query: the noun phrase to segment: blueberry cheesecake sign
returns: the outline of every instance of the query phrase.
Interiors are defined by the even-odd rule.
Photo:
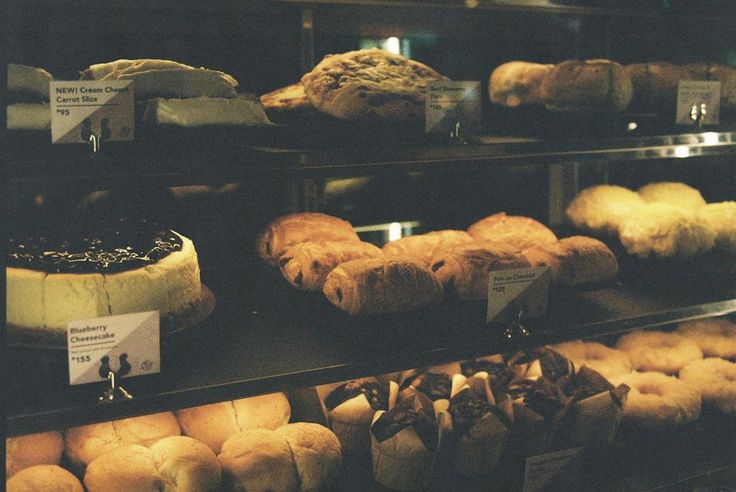
[[[80,143],[89,144],[92,139],[102,142],[107,141],[122,141],[134,139],[134,90],[133,81],[54,81],[50,83],[51,119],[52,143]]]

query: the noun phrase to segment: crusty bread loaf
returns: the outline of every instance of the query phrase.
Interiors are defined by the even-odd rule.
[[[332,304],[352,315],[379,314],[411,310],[440,301],[442,297],[442,286],[427,266],[417,261],[400,257],[388,257],[354,260],[341,264],[330,273],[322,291]]]
[[[285,215],[273,220],[258,237],[256,246],[259,256],[266,262],[272,265],[276,265],[279,259],[288,247],[304,242],[347,241],[360,241],[350,223],[340,218],[324,214],[307,212]]]
[[[64,442],[61,433],[57,431],[44,432],[24,435],[6,438],[5,443],[5,463],[6,477],[9,478],[22,469],[36,465],[46,464],[47,465],[58,465],[64,449]]]
[[[616,276],[618,272],[618,263],[615,255],[604,243],[596,239],[584,236],[573,236],[559,240],[553,244],[529,248],[523,251],[523,255],[533,267],[544,266],[549,266],[553,283],[569,287],[608,280]]]
[[[474,242],[474,238],[465,231],[455,230],[440,230],[419,235],[411,236],[407,236],[397,240],[386,243],[383,247],[383,252],[388,256],[401,256],[415,259],[429,266],[435,254],[440,251],[457,245],[468,244]]]
[[[178,410],[175,413],[184,434],[202,442],[211,448],[216,454],[220,452],[223,444],[227,439],[241,431],[260,428],[272,430],[287,423],[290,417],[290,407],[287,397],[282,393],[274,393],[235,400],[222,402]]]
[[[221,468],[214,453],[205,444],[183,435],[161,439],[149,448],[133,444],[121,446],[98,457],[89,464],[85,472],[84,483],[89,492],[105,492],[113,490],[117,492],[158,492],[162,490],[169,490],[179,492],[214,492],[220,490],[221,480]]]
[[[529,217],[507,215],[504,211],[484,218],[472,224],[468,229],[468,233],[477,240],[499,243],[505,243],[519,250],[527,248],[535,245],[548,244],[554,243],[558,239],[551,230],[541,223]]]
[[[555,65],[543,64],[520,61],[511,61],[498,66],[491,74],[489,82],[489,97],[493,103],[511,107],[515,107],[524,105],[541,104],[540,86]]]
[[[559,63],[555,66],[544,80],[541,86],[542,101],[548,109],[556,111],[621,111],[627,108],[631,100],[633,93],[631,78],[620,64],[609,60],[570,60]]]
[[[76,477],[68,471],[56,465],[37,465],[26,468],[9,478],[6,484],[6,492],[84,492],[82,485]]]
[[[162,438],[180,435],[181,431],[175,416],[171,411],[154,414],[81,426],[68,429],[65,434],[65,453],[76,466],[86,466],[97,457],[122,445],[133,444],[144,446],[150,446]]]
[[[677,97],[679,81],[685,78],[685,71],[679,66],[664,62],[650,62],[627,65],[625,68],[626,72],[631,78],[633,90],[633,96],[630,109],[635,112],[650,110],[674,113],[677,103]]]

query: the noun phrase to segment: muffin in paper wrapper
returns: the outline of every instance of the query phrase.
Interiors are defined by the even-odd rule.
[[[452,386],[452,377],[462,371],[459,363],[455,362],[422,369],[416,369],[404,371],[401,373],[399,385],[399,395],[398,400],[401,401],[414,394],[414,390],[421,392],[432,401],[443,399],[449,400]]]

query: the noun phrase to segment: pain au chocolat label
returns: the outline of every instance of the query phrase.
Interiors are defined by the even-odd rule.
[[[89,144],[91,139],[96,139],[98,143],[108,141],[128,141],[134,139],[134,88],[133,81],[53,81],[50,85],[52,143],[78,143]]]

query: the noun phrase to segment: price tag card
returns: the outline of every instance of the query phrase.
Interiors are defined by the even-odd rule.
[[[702,124],[707,125],[719,124],[721,81],[680,81],[678,87],[678,95],[676,124],[691,125],[695,122],[691,115],[693,111],[700,111],[702,108],[705,112],[702,119]]]
[[[69,362],[69,380],[71,385],[84,384],[106,380],[109,372],[113,371],[120,377],[144,375],[160,372],[160,332],[158,311],[145,312],[103,317],[92,319],[70,321],[67,326],[67,342]]]
[[[479,131],[481,122],[481,85],[479,81],[430,81],[427,86],[426,101],[426,133],[448,133],[455,130],[457,122],[460,122],[460,133],[470,133]]]
[[[492,271],[489,274],[488,301],[486,322],[505,323],[511,322],[516,316],[518,309],[523,309],[525,318],[530,318],[542,316],[546,313],[550,277],[548,266],[527,268]]]
[[[525,466],[523,492],[559,491],[568,490],[580,490],[581,484],[581,473],[584,448],[579,447],[527,458]]]
[[[103,141],[128,141],[134,139],[134,90],[133,81],[50,81],[51,123],[52,143],[64,144],[73,143],[89,143],[91,134]]]

